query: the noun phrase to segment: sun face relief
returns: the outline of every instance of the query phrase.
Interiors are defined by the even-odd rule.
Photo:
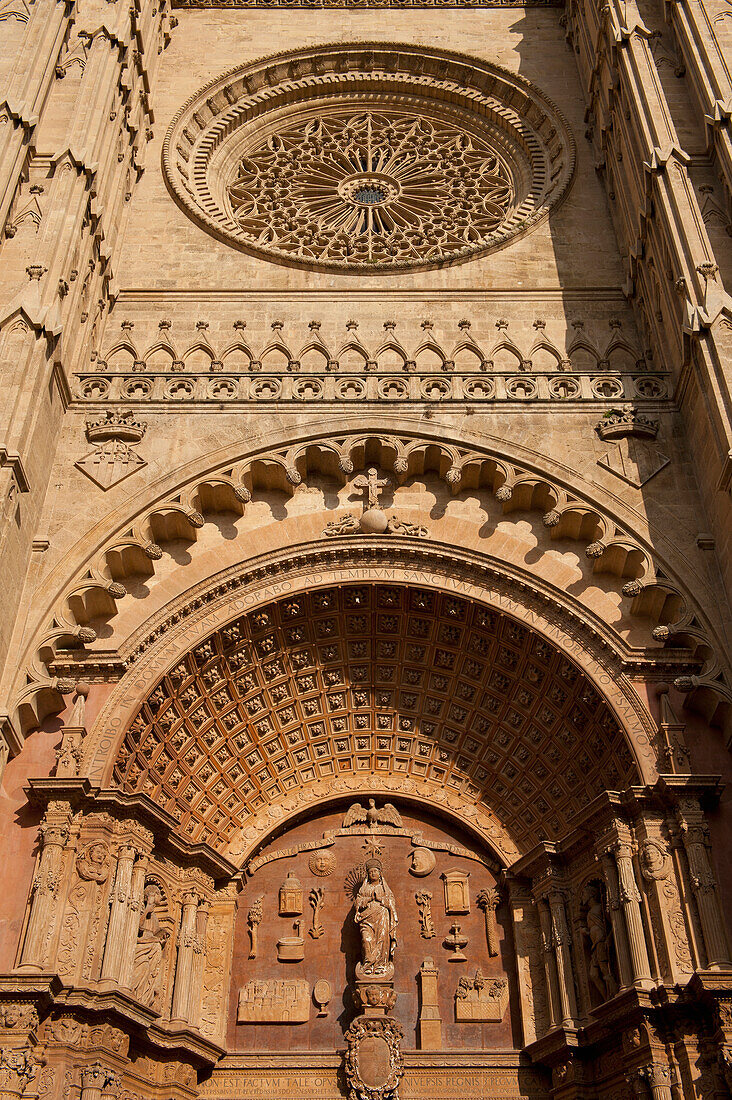
[[[264,245],[286,257],[315,262],[359,265],[415,262],[458,257],[486,244],[508,214],[515,195],[508,168],[489,144],[452,126],[409,114],[363,112],[355,115],[337,114],[297,122],[279,131],[241,159],[235,181],[227,188],[233,216],[253,247]]]

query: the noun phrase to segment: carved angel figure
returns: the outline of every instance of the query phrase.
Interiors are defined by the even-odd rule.
[[[365,974],[385,973],[390,967],[397,942],[396,931],[398,920],[394,895],[383,878],[381,863],[377,860],[369,860],[366,864],[366,873],[355,900],[355,921],[360,931],[362,944],[362,969]]]
[[[342,828],[348,828],[357,824],[367,824],[371,829],[380,824],[388,824],[399,828],[403,827],[401,816],[394,806],[388,802],[381,809],[377,809],[373,798],[368,800],[368,808],[363,808],[358,802],[350,807],[344,818]]]

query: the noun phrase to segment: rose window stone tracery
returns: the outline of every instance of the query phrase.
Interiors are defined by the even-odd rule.
[[[168,189],[184,211],[208,232],[234,248],[274,262],[348,274],[390,273],[476,259],[532,229],[562,199],[572,180],[575,156],[573,138],[562,116],[542,92],[524,78],[478,59],[412,45],[366,44],[321,46],[268,58],[224,73],[191,97],[172,122],[163,147],[163,168]]]
[[[236,180],[227,188],[234,218],[254,246],[265,244],[286,257],[323,262],[382,263],[452,258],[488,244],[510,209],[515,195],[508,168],[490,145],[448,124],[441,125],[419,116],[364,112],[356,115],[335,115],[302,121],[271,135],[262,145],[241,159]]]

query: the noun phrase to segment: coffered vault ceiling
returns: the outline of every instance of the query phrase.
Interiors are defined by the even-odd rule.
[[[128,792],[145,792],[179,819],[182,833],[224,850],[253,816],[298,788],[334,777],[356,776],[403,775],[460,791],[468,802],[487,804],[523,849],[541,837],[559,838],[581,807],[603,789],[622,789],[639,778],[619,723],[584,675],[546,640],[510,618],[457,597],[402,586],[352,585],[317,590],[283,599],[240,618],[210,636],[179,661],[151,692],[132,722],[115,762],[114,779]]]

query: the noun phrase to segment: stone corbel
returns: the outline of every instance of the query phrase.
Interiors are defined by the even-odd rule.
[[[551,889],[548,893],[548,901],[550,913],[557,972],[558,988],[563,1027],[573,1027],[577,1025],[577,1004],[574,973],[572,964],[570,934],[566,914],[564,893],[556,889]]]

